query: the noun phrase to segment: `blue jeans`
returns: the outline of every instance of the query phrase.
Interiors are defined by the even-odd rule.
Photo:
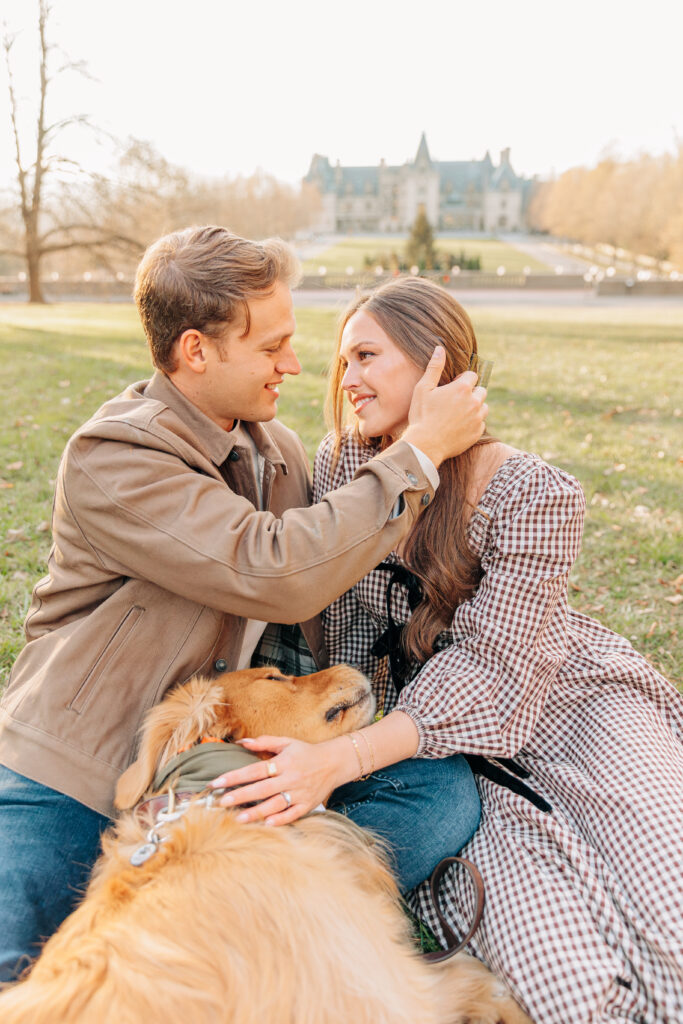
[[[104,817],[71,798],[0,766],[0,982],[12,981],[38,952],[41,940],[48,938],[71,911],[86,885],[93,865],[99,853],[101,834],[110,822]]]
[[[456,855],[473,835],[479,823],[481,807],[478,792],[470,767],[463,756],[457,755],[442,759],[409,759],[375,772],[367,779],[346,784],[333,792],[327,807],[351,818],[357,824],[379,835],[387,841],[401,892],[406,892],[428,878],[439,861],[445,857]]]
[[[0,766],[0,982],[13,980],[39,949],[41,940],[48,938],[68,915],[84,889],[100,849],[100,838],[110,821],[75,800]],[[467,762],[460,755],[441,760],[421,759],[406,760],[375,773],[367,779],[345,785],[334,792],[328,806],[387,839],[401,889],[407,891],[426,878],[443,857],[456,854],[474,833],[479,821],[480,807],[477,789]]]

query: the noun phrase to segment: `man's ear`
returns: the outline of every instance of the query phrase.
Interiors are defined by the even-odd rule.
[[[206,346],[211,341],[201,332],[194,329],[188,329],[179,336],[174,345],[177,365],[178,369],[187,368],[193,373],[202,374],[207,370]]]

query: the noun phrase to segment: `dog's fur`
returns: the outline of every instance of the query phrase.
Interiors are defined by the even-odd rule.
[[[501,985],[480,962],[461,954],[441,965],[427,964],[415,950],[393,877],[377,844],[351,822],[333,813],[312,814],[285,828],[236,823],[234,812],[192,806],[177,822],[164,827],[170,838],[140,867],[131,866],[130,856],[145,840],[148,827],[129,812],[104,836],[103,849],[83,902],[50,939],[28,977],[0,995],[0,1018],[4,1024],[346,1024],[493,1024],[531,1024]],[[277,670],[252,669],[209,680],[197,678],[176,689],[147,716],[139,759],[122,775],[117,790],[117,806],[132,807],[148,788],[159,764],[164,764],[182,747],[206,735],[224,738],[275,732],[316,742],[368,724],[374,710],[367,681],[354,670],[341,666],[304,678],[284,677]]]

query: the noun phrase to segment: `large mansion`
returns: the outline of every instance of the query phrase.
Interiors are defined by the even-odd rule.
[[[494,165],[488,150],[481,161],[432,161],[423,132],[415,158],[399,166],[388,166],[383,159],[378,166],[332,166],[327,157],[315,154],[304,181],[317,187],[321,197],[320,217],[314,228],[322,233],[385,232],[409,230],[422,206],[430,222],[438,230],[471,230],[491,233],[520,230],[525,227],[525,212],[532,181],[518,176],[510,165],[510,149],[501,150],[499,166]]]

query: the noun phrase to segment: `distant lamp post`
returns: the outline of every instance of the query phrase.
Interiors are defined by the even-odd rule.
[[[83,276],[83,280],[86,282],[90,282],[92,279],[92,273],[90,272],[84,272]]]
[[[560,276],[564,273],[564,269],[562,265],[556,265],[554,269],[556,275]]]
[[[354,274],[354,267],[350,265],[346,267],[346,275],[350,277]]]
[[[606,271],[606,276],[610,278],[614,276],[616,271],[614,267],[613,266],[609,266]]]
[[[458,275],[461,271],[461,270],[460,266],[456,265],[455,265],[451,267],[451,274],[454,275]]]
[[[116,280],[120,282],[124,281],[125,277],[124,273],[120,271],[116,273]]]
[[[419,275],[419,267],[416,265],[412,265],[410,268],[410,275],[415,276]]]
[[[374,272],[377,277],[382,276],[384,273],[384,269],[381,265],[377,265],[375,268]]]
[[[55,282],[59,280],[59,273],[55,271],[51,273],[51,279],[54,283]]]
[[[321,278],[322,277],[326,276],[327,272],[327,268],[325,266],[321,265],[318,268],[318,274]]]
[[[27,280],[27,276],[25,272],[19,272],[18,276],[18,280],[23,283]]]
[[[496,272],[497,276],[501,277],[505,275],[506,271],[506,267],[502,265],[497,268]]]
[[[529,276],[531,273],[531,269],[528,265],[523,268],[523,272],[524,276]]]

